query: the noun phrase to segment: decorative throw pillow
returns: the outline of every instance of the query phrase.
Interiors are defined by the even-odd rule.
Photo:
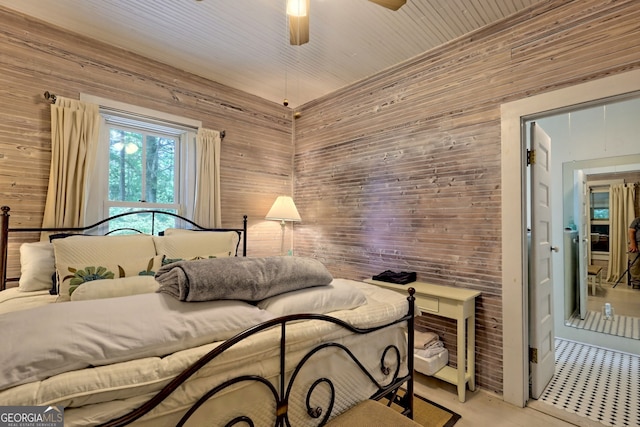
[[[140,276],[132,276],[121,278],[99,280],[95,280],[83,283],[82,286],[78,286],[71,295],[71,301],[90,300],[135,295],[139,294],[156,292],[159,285],[154,276],[148,275],[142,275]]]
[[[151,257],[157,255],[152,236],[136,234],[136,235],[101,236],[72,236],[62,239],[55,239],[52,243],[54,247],[55,257],[56,264],[64,264],[68,265],[77,263],[94,262],[97,260],[109,260],[113,263],[117,263],[121,260],[140,258],[148,256]]]
[[[191,258],[186,259],[182,258],[169,258],[165,256],[162,262],[162,266],[169,264],[181,261],[190,261],[206,259],[230,257],[232,252],[223,252],[215,254],[206,256],[198,256]]]
[[[76,290],[84,284],[97,280],[107,280],[135,276],[155,276],[156,271],[161,267],[163,256],[158,255],[154,257],[147,257],[124,261],[120,263],[113,262],[88,262],[73,264],[58,264],[57,269],[59,289],[57,302],[69,301]]]
[[[19,289],[24,292],[27,292],[52,289],[52,278],[55,272],[55,262],[53,245],[45,240],[41,242],[25,243],[20,246],[20,252],[21,274],[19,281]]]
[[[197,257],[204,258],[208,258],[209,256],[228,252],[235,256],[239,238],[237,233],[233,231],[227,232],[195,231],[184,231],[169,235],[161,236],[153,236],[153,241],[155,245],[155,253],[164,255],[169,259],[178,259],[189,260]]]

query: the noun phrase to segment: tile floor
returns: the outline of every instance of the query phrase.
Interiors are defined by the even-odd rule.
[[[579,314],[574,314],[565,324],[571,327],[633,339],[640,340],[640,318],[631,316],[627,316],[614,313],[612,317],[608,318],[600,311],[594,311],[588,310],[584,320],[580,319]]]
[[[554,377],[543,393],[539,401],[569,413],[596,421],[605,426],[640,426],[640,356],[620,352],[556,338],[556,371]]]
[[[502,401],[501,397],[480,389],[473,392],[467,391],[467,401],[463,403],[458,402],[455,386],[433,378],[416,373],[416,392],[459,413],[462,417],[454,427],[480,426],[489,425],[493,427],[544,427],[576,426],[584,427],[621,426],[640,426],[640,356],[610,350],[556,338],[556,374],[539,400],[531,400],[526,408],[519,408]]]

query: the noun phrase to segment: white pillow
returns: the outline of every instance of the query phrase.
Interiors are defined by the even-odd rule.
[[[55,271],[55,262],[53,245],[45,241],[40,242],[25,243],[20,246],[20,252],[21,274],[19,281],[19,289],[25,292],[29,292],[43,290],[51,290],[53,283],[52,278]]]
[[[158,289],[159,285],[154,276],[148,275],[132,276],[110,280],[106,279],[87,282],[78,287],[71,295],[71,301],[87,300],[127,296],[154,292]]]
[[[270,297],[258,302],[256,305],[260,308],[269,312],[277,316],[283,316],[291,314],[307,313],[316,314],[323,314],[335,311],[353,309],[365,304],[367,302],[365,294],[359,289],[354,287],[346,282],[342,279],[335,279],[328,285],[309,288],[284,293]]]
[[[181,232],[174,232],[164,236],[153,236],[153,240],[155,245],[155,250],[158,255],[164,255],[169,259],[182,259],[207,258],[211,256],[228,252],[232,254],[236,254],[236,249],[239,239],[238,235],[235,231],[223,232],[195,231],[185,231]]]
[[[155,273],[162,265],[162,256],[147,257],[130,259],[123,259],[123,262],[107,262],[95,261],[79,262],[67,264],[57,263],[58,285],[58,298],[56,302],[62,302],[71,300],[74,293],[88,283],[98,280],[112,280],[126,277],[147,275],[153,277]]]
[[[152,236],[136,234],[136,235],[101,236],[74,236],[53,240],[56,264],[70,264],[99,261],[105,263],[115,263],[124,261],[131,258],[152,257],[156,255],[155,248]]]

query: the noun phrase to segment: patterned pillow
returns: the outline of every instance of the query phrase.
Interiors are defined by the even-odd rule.
[[[120,263],[106,262],[87,262],[69,265],[58,265],[57,269],[59,289],[57,302],[69,301],[74,291],[85,283],[97,280],[104,280],[135,276],[155,276],[155,272],[162,266],[163,255],[158,255],[152,258],[147,257],[130,260]]]
[[[169,258],[166,256],[163,257],[162,264],[163,266],[169,264],[181,261],[189,261],[205,259],[217,258],[230,257],[232,252],[223,252],[215,254],[204,256],[197,256],[190,258],[184,259],[186,258]]]

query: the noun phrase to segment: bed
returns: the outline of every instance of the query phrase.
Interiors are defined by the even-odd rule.
[[[203,425],[277,425],[320,426],[364,400],[373,399],[401,404],[404,414],[412,417],[413,381],[413,337],[414,299],[411,291],[406,296],[361,282],[332,277],[317,260],[295,257],[246,258],[246,216],[240,229],[205,230],[191,221],[173,214],[171,227],[159,229],[153,224],[149,234],[127,229],[135,235],[115,236],[123,227],[109,228],[109,219],[85,229],[10,229],[8,207],[2,207],[2,234],[0,242],[2,284],[18,282],[20,286],[0,291],[0,338],[6,346],[0,357],[0,406],[26,405],[64,407],[65,425],[146,426]],[[55,281],[40,273],[40,284],[29,286],[23,279],[35,275],[21,266],[21,278],[6,278],[8,249],[17,234],[44,232],[62,236],[39,246],[54,245]],[[88,268],[69,266],[69,253],[88,259],[115,253],[131,262],[131,253],[143,254],[149,238],[156,239],[146,265],[132,267],[141,277],[124,276],[125,268],[108,268],[124,275],[79,283],[59,270],[88,272]],[[144,214],[155,222],[164,212],[148,211]],[[205,251],[193,242],[212,238]],[[52,262],[49,256],[34,256],[40,265]],[[26,252],[21,250],[21,260],[30,265]],[[24,336],[38,336],[26,346]],[[207,276],[198,282],[197,274]]]

